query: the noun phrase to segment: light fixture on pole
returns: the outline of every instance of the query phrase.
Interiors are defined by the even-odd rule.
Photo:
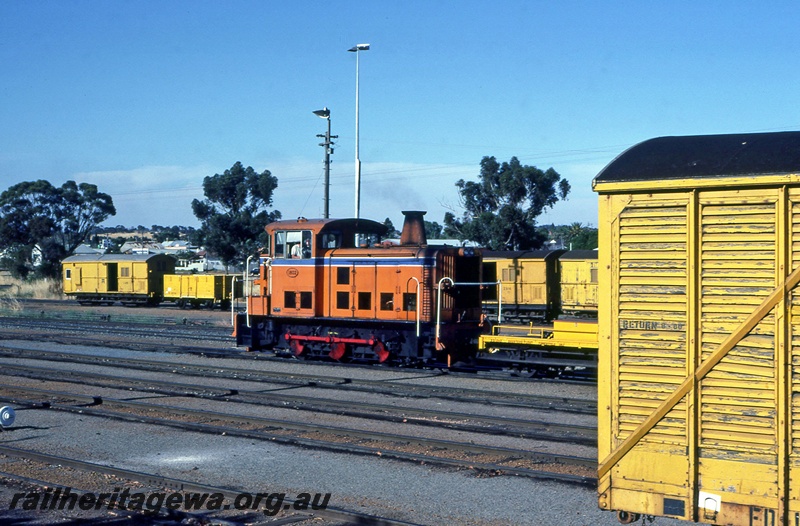
[[[326,107],[321,110],[312,111],[313,113],[319,117],[327,120],[327,130],[325,135],[318,134],[317,137],[326,139],[323,143],[319,144],[325,148],[325,156],[324,163],[325,171],[324,194],[324,217],[325,219],[329,218],[329,204],[330,200],[329,196],[330,176],[330,155],[334,153],[334,149],[330,146],[334,144],[331,139],[338,138],[338,136],[330,136],[331,129],[330,110]]]
[[[370,44],[358,44],[347,51],[356,53],[356,93],[355,116],[355,217],[360,218],[360,199],[361,177],[361,165],[359,155],[359,51],[365,51],[370,49]]]

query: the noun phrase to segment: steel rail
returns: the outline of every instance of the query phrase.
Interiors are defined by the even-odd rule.
[[[288,394],[194,385],[170,381],[127,377],[82,371],[66,371],[54,368],[23,365],[4,364],[0,374],[15,371],[26,377],[48,380],[55,378],[59,381],[112,389],[121,389],[175,396],[179,396],[283,408],[290,404],[292,409],[395,422],[409,423],[491,435],[503,435],[529,439],[540,439],[596,446],[597,427],[458,412],[444,411],[362,402],[343,401]],[[87,383],[87,378],[122,383],[124,387],[109,385],[102,382]],[[468,420],[479,424],[464,424],[446,420]],[[137,389],[130,384],[145,384]],[[430,418],[438,420],[424,420]]]
[[[594,478],[545,471],[420,454],[395,451],[383,447],[379,448],[275,434],[264,431],[247,430],[231,427],[178,421],[138,415],[128,415],[96,409],[99,405],[126,410],[145,411],[157,411],[182,417],[191,416],[199,418],[240,423],[303,432],[323,432],[334,435],[392,443],[414,444],[429,448],[441,448],[456,451],[518,459],[522,458],[534,463],[558,464],[585,468],[593,470],[596,466],[596,459],[464,443],[447,440],[423,438],[399,434],[369,431],[316,424],[307,424],[263,417],[245,416],[137,401],[130,401],[25,387],[1,385],[4,394],[0,398],[4,402],[32,408],[51,409],[82,414],[177,428],[218,435],[222,434],[310,448],[391,458],[408,461],[462,467],[510,474],[538,479],[558,480],[575,484],[591,485],[596,482]],[[84,406],[79,406],[48,402],[34,402],[12,398],[7,395],[9,391],[26,393],[41,397],[64,398],[85,402]]]
[[[0,357],[17,357],[93,365],[115,366],[148,371],[171,368],[187,376],[191,375],[253,381],[261,381],[286,385],[315,387],[315,388],[359,391],[392,396],[414,397],[477,402],[489,405],[530,408],[587,414],[596,414],[596,401],[514,393],[490,392],[485,390],[404,383],[400,380],[374,380],[301,373],[289,373],[207,365],[196,365],[167,361],[95,356],[36,350],[23,350],[0,346]],[[422,378],[437,378],[442,374],[429,374]],[[419,374],[410,379],[420,379]]]
[[[170,338],[196,340],[210,340],[232,344],[233,340],[230,335],[230,327],[224,327],[211,325],[183,324],[179,322],[131,324],[125,321],[111,321],[110,318],[102,320],[55,320],[51,318],[35,319],[13,318],[2,318],[2,324],[7,325],[17,325],[21,328],[40,327],[45,322],[49,330],[64,330],[76,333],[93,333],[99,330],[106,331],[113,330],[115,334],[154,337],[153,328],[169,330]],[[86,325],[75,324],[76,321]]]
[[[165,352],[193,352],[185,346],[174,342],[169,349],[165,340],[179,340],[212,342],[218,344],[216,348],[218,352],[230,355],[231,351],[242,354],[241,350],[233,349],[233,340],[229,333],[231,327],[221,327],[213,325],[183,325],[178,321],[152,324],[160,331],[170,331],[162,336],[158,336],[150,329],[138,328],[112,323],[109,318],[107,324],[102,320],[97,322],[78,320],[58,325],[64,329],[58,333],[59,341],[72,340],[83,343],[96,342],[102,345],[111,345],[117,342],[126,343],[125,340],[111,340],[107,337],[96,337],[91,335],[96,332],[110,330],[112,326],[119,335],[144,336],[153,344],[153,340],[160,339],[159,344],[165,347]],[[462,372],[471,376],[480,375],[487,368],[499,371],[508,366],[548,366],[568,368],[578,366],[592,369],[596,367],[592,362],[559,357],[544,359],[521,358],[517,357],[504,358],[494,354],[479,351],[475,368],[464,367]],[[186,332],[191,328],[202,330],[213,330],[216,334],[210,337]],[[591,382],[596,380],[592,377],[572,378],[568,376],[558,380],[565,382],[570,381]],[[419,369],[450,368],[448,364],[434,364],[418,364]],[[16,322],[29,327],[41,327],[42,320],[32,319],[26,324]],[[262,359],[285,361],[288,358],[276,355],[267,357],[261,354]],[[104,325],[89,327],[80,327],[76,323],[103,323]],[[356,367],[360,364],[329,363],[350,368]],[[55,327],[49,320],[46,329],[51,330]],[[135,342],[128,345],[142,346],[148,344]],[[76,334],[86,334],[85,338],[77,339]],[[181,327],[185,332],[178,334],[174,332]],[[390,364],[386,362],[387,366],[398,368],[403,367]],[[0,321],[0,326],[7,322]],[[450,371],[456,373],[456,368]],[[504,373],[509,376],[509,370]]]

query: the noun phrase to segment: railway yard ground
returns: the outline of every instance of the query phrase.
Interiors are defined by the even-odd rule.
[[[275,359],[267,353],[247,353],[232,345],[230,312],[168,308],[81,307],[66,301],[7,301],[0,305],[0,405],[16,409],[16,421],[0,433],[0,523],[22,525],[51,524],[251,524],[342,525],[346,524],[503,525],[618,525],[616,514],[599,510],[596,501],[596,386],[590,382],[564,382],[448,372],[434,369],[397,369]],[[96,505],[91,509],[57,509],[67,489]],[[187,509],[184,499],[207,495],[204,506]],[[128,510],[105,504],[127,498]],[[659,517],[655,524],[687,524]]]

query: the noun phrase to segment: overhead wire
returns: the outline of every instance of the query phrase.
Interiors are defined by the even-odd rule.
[[[367,175],[367,182],[389,182],[401,180],[436,177],[467,178],[477,176],[477,171],[474,166],[461,163],[438,163],[433,165],[426,165],[415,167],[399,167],[395,169],[384,169],[370,170],[368,163],[362,177]],[[613,145],[596,148],[529,152],[516,156],[523,163],[530,162],[535,159],[540,166],[556,161],[574,163],[607,160],[607,156],[602,154],[618,153],[622,147]],[[188,186],[156,188],[116,192],[113,196],[138,196],[180,192],[195,193],[202,190],[202,184]],[[303,207],[307,205],[322,176],[279,177],[280,186],[285,188],[314,181],[314,184]],[[335,186],[349,184],[349,172],[338,174],[331,171],[330,185]],[[401,173],[403,177],[382,177]],[[379,164],[393,164],[391,163],[375,163]],[[586,157],[579,154],[591,155]],[[440,171],[442,173],[430,173]]]

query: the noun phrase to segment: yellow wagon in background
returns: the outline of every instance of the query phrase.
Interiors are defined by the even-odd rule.
[[[165,275],[163,297],[164,301],[174,301],[179,307],[208,308],[219,307],[224,310],[230,308],[232,299],[242,296],[241,290],[242,286],[241,276],[222,274],[175,274],[177,275]]]
[[[559,256],[559,266],[561,314],[582,317],[594,318],[597,314],[598,296],[598,252],[594,250],[571,250]]]
[[[67,297],[73,298],[82,304],[109,304],[117,302],[132,305],[155,305],[161,301],[165,274],[173,273],[175,268],[175,260],[172,256],[160,254],[104,254],[102,255],[75,255],[64,259],[62,263],[63,291]]]
[[[553,320],[557,315],[560,304],[560,290],[558,274],[558,257],[565,251],[561,250],[501,251],[488,251],[483,251],[483,282],[488,284],[499,282],[499,286],[486,288],[483,293],[483,307],[491,321],[527,323],[533,321],[541,322]]]

